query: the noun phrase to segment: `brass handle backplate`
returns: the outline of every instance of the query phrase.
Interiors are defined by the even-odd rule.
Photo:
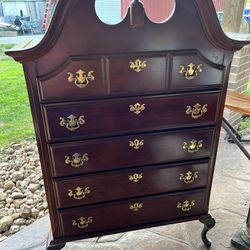
[[[129,204],[129,209],[135,212],[139,211],[143,206],[143,203],[135,203],[130,205]]]
[[[87,153],[83,154],[82,156],[78,153],[74,153],[71,157],[67,156],[65,156],[65,162],[66,164],[70,164],[73,167],[77,168],[83,165],[85,165],[83,164],[89,160],[89,157]]]
[[[90,187],[88,187],[82,188],[78,186],[79,187],[76,187],[73,191],[72,189],[68,189],[68,196],[71,197],[72,197],[77,200],[80,200],[86,197],[87,194],[90,194]]]
[[[195,119],[199,119],[198,118],[203,116],[203,114],[205,114],[208,110],[208,104],[203,105],[203,106],[198,103],[196,103],[196,104],[192,106],[194,107],[188,106],[187,107],[186,114],[191,114],[191,117]]]
[[[145,104],[135,103],[137,104],[131,105],[130,106],[130,111],[137,115],[138,115],[143,111],[146,109],[145,106]]]
[[[134,173],[133,175],[129,175],[129,180],[134,182],[135,183],[139,182],[143,177],[143,173]]]
[[[131,60],[130,64],[130,68],[134,70],[134,71],[138,73],[142,71],[143,69],[147,67],[146,61],[142,61],[139,59],[137,59],[137,60],[133,62]]]
[[[92,80],[93,82],[95,78],[94,75],[94,71],[92,70],[87,73],[81,69],[80,69],[74,74],[70,72],[66,73],[68,74],[68,82],[73,83],[74,83],[77,87],[82,88],[86,87]]]
[[[189,64],[185,67],[184,65],[180,65],[180,68],[179,73],[183,75],[187,80],[191,80],[198,76],[199,73],[202,73],[203,69],[202,71],[202,64],[196,65],[191,62],[190,64]]]
[[[86,217],[81,217],[76,220],[72,220],[72,226],[75,226],[79,228],[83,229],[89,226],[89,224],[93,223],[93,219],[92,217],[84,218]]]
[[[194,205],[195,207],[195,200],[190,201],[186,200],[182,202],[178,202],[177,207],[177,208],[182,210],[183,212],[187,212],[191,210]]]
[[[137,150],[144,145],[144,140],[135,139],[134,141],[129,141],[129,146]]]
[[[192,171],[188,171],[188,172],[184,174],[180,174],[180,175],[179,179],[185,183],[188,184],[193,183],[195,180],[196,179],[198,178],[198,172],[194,172],[194,174]]]
[[[183,145],[183,149],[188,151],[190,153],[194,153],[200,150],[203,146],[203,140],[199,140],[199,141],[192,139],[194,140],[192,140],[188,142],[184,142]]]
[[[70,115],[66,118],[66,119],[62,117],[60,117],[60,123],[59,123],[61,127],[66,127],[68,130],[73,131],[77,130],[80,126],[81,125],[85,124],[84,116],[83,115],[78,118],[74,115],[72,114]]]

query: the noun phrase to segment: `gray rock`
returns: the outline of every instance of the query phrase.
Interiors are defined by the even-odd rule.
[[[14,204],[16,208],[20,208],[20,207],[24,202],[24,200],[22,199],[16,199],[13,201],[13,205]]]
[[[14,220],[20,217],[20,213],[13,213],[15,214],[11,215],[12,219]]]
[[[26,219],[29,219],[27,218],[31,217],[31,208],[29,206],[25,205],[21,208],[21,217],[22,217]]]
[[[25,179],[24,178],[24,174],[22,172],[18,171],[17,171],[13,173],[12,176],[12,178],[16,181]]]
[[[35,208],[32,208],[31,212],[32,214],[33,219],[34,218],[38,218],[39,214],[39,210]]]
[[[17,225],[21,226],[22,225],[26,225],[26,220],[23,218],[18,218],[14,220],[14,224]]]
[[[7,194],[3,192],[0,192],[0,201],[5,201],[7,197]]]
[[[4,162],[0,163],[0,168],[4,168],[8,166],[8,162]],[[2,171],[3,173],[5,172],[3,171]]]
[[[8,216],[12,215],[13,213],[14,215],[15,209],[11,208],[7,210],[9,211],[7,212]]]
[[[16,233],[18,230],[19,232],[20,226],[18,225],[12,225],[9,230],[9,233],[12,234]]]
[[[29,183],[28,189],[33,193],[40,188],[40,184],[36,184],[32,183],[30,185]]]
[[[16,185],[11,181],[7,181],[4,185],[4,190],[10,190]]]
[[[11,204],[13,201],[13,199],[9,197],[7,198],[6,199],[6,203]]]
[[[20,192],[13,192],[11,196],[11,198],[16,199],[21,199],[25,197],[25,195],[24,195]]]
[[[13,222],[13,220],[11,216],[7,216],[3,217],[0,221],[0,231],[7,231],[9,229]]]

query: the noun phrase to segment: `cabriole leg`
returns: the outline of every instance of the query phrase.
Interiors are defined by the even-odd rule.
[[[208,216],[201,219],[199,221],[204,224],[204,227],[201,234],[201,237],[204,243],[207,247],[210,247],[212,242],[207,238],[207,232],[212,229],[215,225],[216,222],[215,221],[210,214]]]

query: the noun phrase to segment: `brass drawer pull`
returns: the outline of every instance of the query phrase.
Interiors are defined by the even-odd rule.
[[[85,124],[84,116],[80,116],[78,119],[75,115],[71,114],[71,115],[66,118],[66,119],[62,117],[60,117],[60,123],[59,123],[61,127],[66,127],[68,130],[73,131],[77,130],[80,126],[81,125]]]
[[[134,182],[135,183],[139,182],[143,177],[143,173],[138,173],[140,174],[136,173],[132,174],[134,175],[129,175],[129,180]]]
[[[135,60],[137,61],[131,62],[133,61],[129,62],[130,64],[130,68],[134,70],[134,71],[138,73],[142,71],[143,69],[147,67],[146,61],[142,61],[139,59]]]
[[[77,168],[81,166],[90,159],[89,158],[89,157],[87,153],[83,154],[82,156],[78,153],[74,153],[71,157],[67,156],[65,156],[65,163],[68,164],[69,164],[73,167]]]
[[[178,202],[177,207],[177,208],[183,210],[181,211],[186,212],[190,211],[195,204],[195,200],[190,201],[186,200],[182,202]]]
[[[130,210],[133,210],[135,212],[139,211],[139,208],[140,210],[143,206],[143,203],[136,203],[129,205]]]
[[[180,180],[187,184],[193,183],[195,180],[196,179],[198,178],[198,172],[194,172],[194,174],[192,171],[188,171],[188,172],[184,174],[180,174],[179,180]]]
[[[89,224],[93,223],[93,219],[92,217],[84,218],[86,217],[81,217],[76,220],[72,220],[72,226],[75,226],[82,229],[88,227],[89,225]]]
[[[194,140],[192,140],[188,142],[184,142],[183,145],[183,149],[188,151],[190,153],[194,153],[200,150],[203,146],[203,140],[199,140],[199,141],[192,139]]]
[[[73,83],[77,86],[77,87],[82,88],[86,87],[89,83],[95,79],[94,75],[94,71],[92,70],[87,73],[81,69],[80,69],[74,74],[70,72],[66,73],[68,74],[68,82]]]
[[[129,141],[129,146],[137,150],[144,145],[144,140],[135,139],[134,141]]]
[[[137,115],[139,115],[141,112],[145,110],[145,104],[135,103],[137,104],[131,105],[130,106],[130,111]]]
[[[191,80],[198,76],[198,73],[202,73],[203,69],[202,71],[202,64],[197,65],[197,66],[191,62],[190,64],[189,64],[185,67],[184,65],[180,65],[180,68],[179,73],[183,75],[187,80]]]
[[[208,110],[208,104],[203,105],[203,106],[198,103],[196,103],[196,104],[192,106],[194,107],[188,106],[187,107],[186,113],[187,115],[191,114],[191,117],[195,119],[199,119],[198,118],[203,116],[203,114],[205,114]]]
[[[80,200],[86,197],[87,194],[90,194],[90,187],[88,187],[82,188],[78,186],[79,187],[77,187],[73,190],[69,189],[68,192],[68,196],[71,197],[72,197],[77,200]]]

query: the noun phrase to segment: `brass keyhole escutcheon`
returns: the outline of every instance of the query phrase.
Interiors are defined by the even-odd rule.
[[[129,141],[129,146],[135,149],[136,150],[137,150],[144,145],[144,140],[135,139],[134,141]]]
[[[134,70],[134,71],[138,73],[142,71],[143,69],[147,67],[146,61],[142,61],[139,59],[137,59],[137,60],[133,62],[131,60],[130,64],[130,68]]]
[[[134,182],[135,183],[139,182],[143,177],[143,173],[134,173],[133,175],[129,175],[129,180]]]
[[[131,105],[130,106],[130,111],[137,115],[138,115],[143,111],[146,109],[145,104],[135,103],[137,104]]]
[[[135,203],[133,204],[132,204],[129,206],[130,210],[134,211],[135,212],[139,211],[143,206],[143,203]]]

